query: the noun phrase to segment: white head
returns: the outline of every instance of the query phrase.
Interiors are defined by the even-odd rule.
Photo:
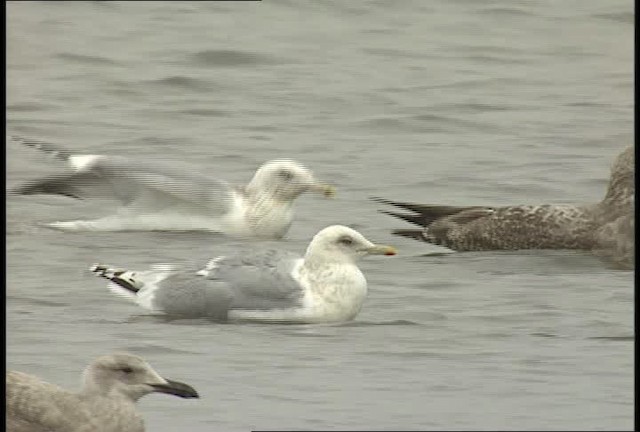
[[[345,226],[339,225],[333,225],[323,229],[314,236],[307,249],[305,257],[305,261],[317,263],[354,263],[363,256],[370,255],[394,255],[398,252],[393,247],[384,245],[377,245],[371,242],[358,232]]]
[[[83,392],[94,393],[106,395],[119,395],[124,396],[134,401],[147,394],[154,392],[166,393],[185,398],[199,398],[198,393],[189,385],[179,382],[165,379],[152,369],[150,365],[140,357],[125,353],[116,353],[99,357],[92,362],[85,370],[83,374]]]
[[[248,194],[260,194],[267,193],[273,198],[282,201],[292,201],[301,194],[307,191],[315,191],[323,194],[328,197],[333,196],[336,190],[331,186],[318,182],[311,171],[296,161],[286,159],[270,160],[263,164],[256,172],[247,187]]]

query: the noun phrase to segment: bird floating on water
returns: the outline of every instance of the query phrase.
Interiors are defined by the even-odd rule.
[[[259,167],[248,184],[240,187],[190,170],[180,170],[168,163],[135,160],[123,155],[102,155],[74,154],[67,150],[51,144],[19,137],[11,137],[16,141],[26,146],[34,148],[68,164],[73,172],[55,175],[29,182],[12,190],[16,194],[24,195],[41,194],[56,194],[79,199],[104,198],[117,201],[121,204],[116,213],[94,220],[83,220],[52,222],[46,226],[67,231],[107,231],[150,230],[173,231],[197,230],[221,232],[233,236],[277,239],[284,236],[293,222],[293,201],[304,192],[315,191],[331,198],[336,188],[318,181],[310,170],[298,162],[288,159],[270,160]]]
[[[354,319],[360,310],[367,293],[367,281],[355,262],[367,255],[396,255],[394,247],[373,244],[358,232],[345,226],[333,225],[322,230],[313,237],[304,256],[280,250],[246,251],[227,256],[216,257],[208,261],[205,267],[199,270],[166,265],[155,266],[151,270],[139,272],[114,268],[99,264],[90,267],[93,273],[110,281],[108,287],[114,293],[128,298],[147,310],[178,317],[205,317],[219,321],[230,320],[309,323],[346,321]]]
[[[116,353],[96,358],[83,372],[83,386],[79,392],[71,392],[44,381],[35,376],[17,371],[8,371],[6,375],[6,427],[9,432],[144,432],[144,422],[135,405],[137,400],[150,393],[164,393],[184,398],[199,398],[197,391],[187,384],[162,378],[151,366],[140,357],[126,353]]]
[[[371,198],[377,202],[410,211],[405,213],[384,210],[380,212],[405,220],[422,228],[418,229],[397,229],[392,233],[459,251],[513,250],[522,249],[574,249],[587,250],[612,259],[623,267],[633,266],[635,235],[634,205],[635,179],[634,148],[631,146],[622,151],[614,162],[606,195],[601,202],[581,205],[521,205],[500,207],[480,206],[461,207],[440,205],[410,203],[380,198]]]

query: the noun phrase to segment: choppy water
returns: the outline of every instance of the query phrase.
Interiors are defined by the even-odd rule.
[[[389,234],[402,223],[380,213],[368,196],[458,205],[596,201],[602,197],[613,157],[633,140],[633,5],[627,1],[350,1],[267,1],[259,3],[207,2],[8,2],[7,131],[54,142],[75,150],[180,160],[232,181],[244,182],[263,160],[279,157],[299,159],[339,188],[333,202],[306,195],[298,201],[298,217],[285,241],[265,243],[301,252],[312,235],[327,224],[349,224],[374,241],[396,245],[402,253],[394,258],[373,258],[361,263],[371,290],[364,309],[354,322],[341,325],[223,325],[195,320],[162,321],[109,294],[101,282],[85,270],[94,261],[140,268],[156,262],[179,262],[235,249],[243,242],[216,235],[188,233],[61,233],[38,227],[38,222],[104,214],[104,206],[56,197],[9,197],[7,203],[7,367],[33,373],[70,388],[92,356],[119,349],[144,355],[163,375],[195,385],[203,399],[194,402],[153,395],[140,401],[149,430],[353,429],[631,429],[633,425],[633,272],[612,270],[593,257],[569,251],[425,255],[442,249]],[[34,151],[8,145],[7,186],[61,169]]]

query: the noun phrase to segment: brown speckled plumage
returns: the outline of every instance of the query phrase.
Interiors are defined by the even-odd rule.
[[[144,432],[144,425],[142,417],[137,411],[135,405],[136,400],[150,392],[161,392],[189,398],[198,397],[194,389],[185,384],[163,379],[143,360],[136,356],[124,353],[118,353],[100,357],[85,369],[83,388],[78,392],[70,392],[31,375],[15,371],[8,371],[6,375],[6,428],[10,432]]]
[[[602,255],[608,256],[619,262],[633,263],[634,245],[634,147],[627,147],[617,158],[613,165],[611,177],[605,198],[600,203],[581,205],[527,205],[500,207],[458,207],[415,204],[375,198],[375,201],[411,211],[411,213],[382,212],[423,227],[423,229],[398,229],[394,234],[424,241],[459,251],[535,249],[575,249],[590,250]]]

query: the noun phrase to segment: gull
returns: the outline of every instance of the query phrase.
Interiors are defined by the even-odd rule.
[[[367,294],[367,281],[355,263],[365,255],[396,255],[394,247],[373,244],[358,232],[345,226],[333,225],[322,230],[314,236],[303,257],[290,252],[270,249],[242,251],[232,255],[215,257],[207,262],[206,266],[198,271],[173,265],[159,265],[140,272],[97,264],[90,268],[93,273],[110,281],[108,287],[113,293],[126,297],[145,309],[172,316],[203,317],[221,321],[229,320],[312,323],[348,321],[354,319],[360,310]]]
[[[116,353],[99,357],[84,370],[82,389],[78,392],[70,392],[30,374],[16,371],[8,371],[6,375],[6,425],[9,432],[144,432],[144,423],[142,417],[136,410],[135,404],[138,399],[152,392],[164,393],[184,398],[199,398],[198,393],[189,385],[163,378],[145,361],[140,357],[126,353]]]
[[[635,230],[634,225],[634,196],[635,190],[634,147],[623,149],[614,162],[606,195],[600,202],[574,205],[520,205],[500,207],[481,206],[456,207],[452,206],[411,203],[372,197],[374,201],[404,209],[411,213],[386,211],[382,212],[420,226],[420,229],[397,229],[392,234],[411,238],[446,247],[456,251],[515,250],[520,249],[577,249],[591,251],[598,255],[608,257],[625,267],[633,264]]]
[[[120,204],[115,213],[95,220],[60,221],[48,223],[49,227],[67,231],[112,231],[145,230],[177,231],[194,230],[219,232],[238,237],[277,239],[285,235],[294,219],[293,205],[295,198],[308,191],[316,191],[328,197],[335,195],[335,187],[319,182],[311,171],[300,163],[290,159],[277,159],[268,161],[261,165],[246,185],[234,185],[188,169],[180,170],[173,164],[134,159],[123,155],[74,154],[67,150],[51,144],[19,137],[12,137],[15,141],[43,152],[58,160],[65,161],[72,171],[31,181],[13,189],[12,193],[21,195],[54,194],[79,199],[110,199]]]

